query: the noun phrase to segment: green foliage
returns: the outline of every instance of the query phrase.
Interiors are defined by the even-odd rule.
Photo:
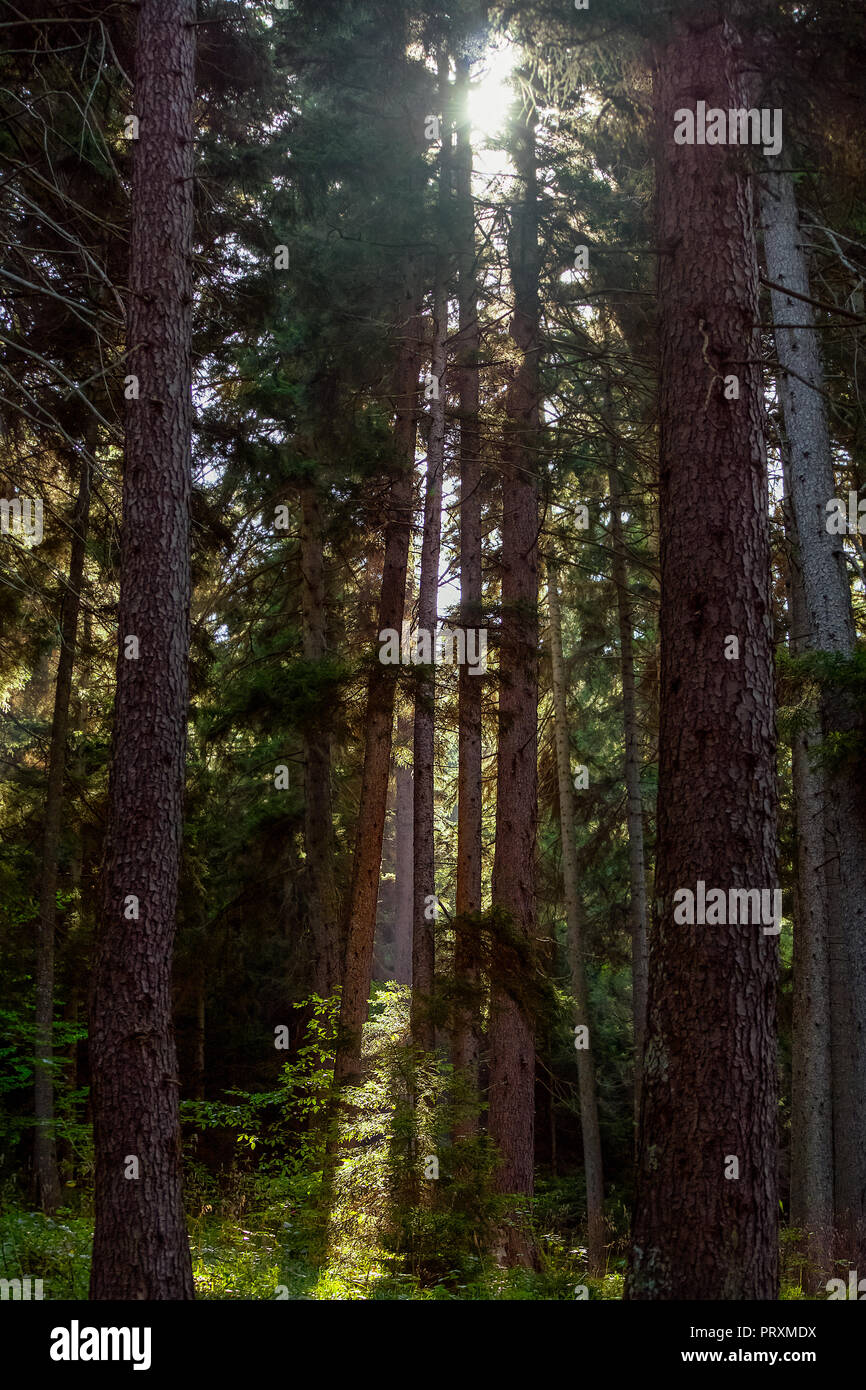
[[[0,1009],[0,1151],[7,1153],[33,1130],[32,1106],[35,1036],[34,1003],[27,993],[16,1003]],[[84,1027],[56,1018],[53,1027],[53,1051],[52,1066],[55,1077],[55,1130],[59,1148],[61,1175],[67,1186],[72,1187],[89,1175],[92,1169],[92,1130],[85,1118],[85,1107],[89,1088],[72,1089],[68,1083],[69,1059],[62,1054],[87,1037]]]
[[[820,717],[823,737],[812,751],[816,763],[829,769],[851,762],[860,767],[866,767],[866,733],[864,729],[864,712],[866,708],[866,646],[860,645],[851,655],[822,651],[812,651],[793,656],[786,648],[780,648],[777,657],[781,696],[780,732],[787,744],[800,732],[813,726]]]
[[[284,1196],[310,1204],[308,1215],[312,1218],[315,1197],[321,1184],[325,1141],[324,1118],[331,1086],[334,1042],[339,1014],[339,995],[326,1000],[315,995],[294,1005],[297,1010],[309,1013],[304,1040],[293,1058],[281,1068],[278,1085],[272,1091],[246,1092],[236,1088],[229,1089],[223,1101],[182,1101],[181,1118],[189,1128],[186,1144],[193,1181],[186,1184],[188,1208],[209,1212],[217,1208],[230,1211]],[[201,1132],[209,1130],[226,1131],[234,1137],[235,1157],[229,1182],[217,1183],[205,1167],[194,1160]]]
[[[88,1295],[92,1223],[88,1217],[74,1215],[64,1210],[51,1219],[41,1213],[27,1211],[14,1204],[5,1205],[0,1212],[0,1267],[4,1278],[20,1278],[28,1276],[44,1280],[43,1296],[45,1300],[86,1299]]]
[[[183,1101],[185,1195],[200,1297],[347,1299],[570,1299],[581,1282],[599,1299],[620,1297],[633,1167],[630,947],[619,624],[611,561],[611,476],[620,477],[635,657],[647,872],[652,873],[657,782],[658,420],[653,292],[659,251],[649,216],[653,184],[647,39],[664,39],[674,14],[700,10],[700,0],[595,0],[580,14],[565,0],[417,7],[410,0],[293,0],[292,5],[210,6],[199,30],[195,265],[192,710],[174,984],[181,1084],[208,1097]],[[538,1249],[538,1271],[500,1269],[495,1241],[515,1204],[495,1191],[496,1154],[488,1140],[452,1137],[481,1102],[437,1053],[419,1056],[410,1043],[406,989],[376,985],[364,1041],[365,1079],[332,1103],[332,1067],[339,1001],[311,996],[312,860],[305,834],[305,762],[312,733],[330,749],[335,887],[346,903],[366,732],[365,680],[379,666],[374,632],[390,480],[406,459],[395,441],[395,361],[405,342],[405,273],[411,261],[428,310],[437,246],[455,230],[436,213],[438,151],[418,141],[418,113],[441,110],[434,72],[437,48],[482,58],[488,39],[525,42],[519,85],[538,99],[542,417],[540,556],[560,564],[570,757],[590,770],[575,813],[587,978],[605,1166],[609,1268],[601,1280],[585,1278],[585,1207],[571,986],[561,888],[561,820],[543,647],[539,731],[538,940],[527,942],[489,892],[493,851],[503,406],[516,356],[507,330],[512,298],[505,262],[515,191],[508,172],[489,178],[474,207],[479,295],[484,619],[491,635],[491,672],[483,687],[483,908],[468,921],[452,916],[457,855],[458,672],[439,668],[436,701],[437,977],[431,1016],[444,1035],[458,1006],[484,1025],[491,980],[534,1018],[543,1091],[536,1197],[519,1208]],[[36,912],[59,626],[81,441],[91,439],[96,461],[58,851],[56,1005],[84,1011],[96,930],[114,689],[121,454],[118,376],[127,349],[116,293],[127,281],[129,143],[122,138],[124,71],[133,72],[134,5],[98,20],[38,22],[0,56],[5,239],[14,276],[0,283],[4,327],[1,489],[43,496],[52,522],[40,547],[0,547],[0,1149],[10,1197],[31,1181]],[[866,214],[855,177],[863,143],[814,92],[820,45],[855,22],[846,0],[758,8],[805,82],[783,102],[803,173],[795,174],[824,302],[857,305]],[[92,1144],[84,1088],[72,1090],[69,1071],[87,1064],[82,1027],[54,1022],[55,1111],[63,1192],[79,1214],[51,1221],[10,1208],[0,1225],[7,1274],[45,1275],[49,1297],[86,1296]],[[823,762],[865,764],[866,654],[790,656],[779,646],[782,739],[821,720]],[[837,475],[860,490],[866,471],[857,326],[836,324],[822,336]],[[459,561],[458,390],[453,356],[448,375],[442,574],[453,589]],[[305,655],[309,610],[300,537],[312,494],[325,576],[322,658]],[[781,938],[781,1129],[790,1128],[792,932],[786,920]],[[791,885],[795,852],[790,757],[780,755],[782,878]],[[783,1240],[784,1297],[801,1297],[812,1277],[795,1232]],[[471,926],[480,978],[454,979],[454,929]],[[304,1039],[288,1055],[273,1050],[270,1029],[294,1010],[305,1019]],[[425,671],[393,672],[403,724]],[[777,535],[775,624],[785,630],[784,557]],[[384,867],[379,929],[394,924],[393,873]],[[570,271],[578,241],[592,249],[584,279]],[[274,764],[288,765],[290,787],[274,792]],[[274,243],[290,248],[290,267],[276,271]],[[862,632],[866,609],[855,584],[854,613]],[[411,766],[411,734],[393,760]],[[575,524],[577,504],[589,506],[589,529]],[[489,153],[514,152],[512,130]],[[273,528],[275,506],[286,506],[288,526]]]

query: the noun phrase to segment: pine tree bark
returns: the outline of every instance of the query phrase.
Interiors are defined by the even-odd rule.
[[[360,1075],[362,1033],[368,1010],[382,846],[390,764],[395,696],[398,666],[374,662],[368,686],[365,754],[349,904],[347,943],[340,1018],[340,1034],[335,1063],[335,1083],[342,1084]],[[407,274],[401,345],[395,392],[395,441],[397,458],[388,496],[385,555],[379,609],[378,632],[390,629],[400,633],[402,626],[411,522],[421,329],[414,267]]]
[[[394,976],[398,983],[412,985],[414,886],[414,797],[412,757],[414,751],[413,724],[414,715],[407,713],[405,705],[397,718],[396,743],[402,757],[408,756],[409,761],[397,762],[394,770],[395,866]],[[404,616],[404,622],[411,626],[416,597],[414,545],[410,536]]]
[[[829,919],[830,912],[825,860],[825,777],[815,758],[821,736],[818,710],[813,720],[795,731],[792,741],[792,777],[795,809],[797,890],[793,965],[792,1076],[790,1225],[805,1232],[812,1266],[824,1280],[829,1273],[833,1223],[833,1153]],[[786,521],[791,629],[788,643],[793,657],[808,649],[808,616],[790,501],[790,467],[785,457]]]
[[[829,913],[830,1009],[832,1036],[835,1222],[844,1239],[844,1254],[853,1261],[866,1258],[866,864],[862,848],[866,839],[866,799],[857,764],[850,760],[823,770],[822,813]],[[811,305],[780,290],[770,291],[779,371],[777,384],[787,440],[789,499],[796,532],[796,551],[805,607],[803,649],[850,656],[855,648],[855,632],[849,583],[841,536],[828,534],[826,505],[836,491],[823,387],[821,353]],[[777,158],[760,181],[767,278],[801,295],[811,295],[792,178]],[[862,716],[844,690],[829,688],[822,693],[822,731],[856,732],[862,725]]]
[[[661,634],[660,769],[655,908],[649,959],[649,993],[633,1245],[625,1297],[632,1299],[774,1299],[778,1293],[775,1007],[778,939],[759,924],[689,925],[674,921],[675,894],[684,889],[776,889],[777,879],[775,753],[768,496],[763,435],[755,236],[746,152],[718,146],[674,143],[675,112],[700,100],[725,110],[749,106],[741,90],[736,34],[721,7],[708,4],[700,14],[677,19],[658,51],[654,81],[659,262]],[[725,376],[739,378],[739,399],[726,399]]]
[[[508,389],[502,457],[502,604],[497,759],[496,834],[492,886],[496,936],[492,969],[489,1040],[490,1062],[488,1125],[501,1157],[498,1181],[501,1192],[526,1195],[533,1192],[535,1051],[533,1007],[537,916],[535,875],[537,808],[538,594],[537,562],[538,512],[537,458],[539,417],[538,254],[535,137],[536,115],[524,112],[515,129],[515,196],[508,250],[515,305],[509,330],[521,361]],[[505,1259],[525,1262],[532,1258],[524,1235],[513,1225],[506,1234]]]
[[[307,869],[307,906],[313,965],[312,976],[313,989],[323,1000],[332,996],[339,983],[340,961],[340,909],[334,871],[335,852],[331,794],[331,739],[328,710],[323,711],[304,728],[305,850]],[[327,653],[326,623],[327,614],[322,523],[319,496],[315,484],[309,482],[301,490],[300,556],[302,585],[301,598],[304,658],[311,663],[322,663]]]
[[[412,986],[413,910],[414,878],[413,811],[414,803],[412,766],[398,764],[395,773],[396,791],[395,798],[396,836],[394,978],[399,983]],[[398,744],[408,744],[410,737],[410,721],[398,721]]]
[[[554,722],[562,850],[562,867],[571,973],[577,1026],[587,1030],[587,1046],[576,1049],[587,1201],[589,1273],[598,1276],[605,1272],[604,1201],[603,1168],[591,1026],[583,947],[585,920],[579,885],[577,853],[574,835],[574,804],[567,716],[566,679],[563,653],[557,569],[548,562],[548,593]]]
[[[435,1026],[432,1011],[435,971],[435,917],[430,910],[430,897],[435,894],[435,713],[436,672],[432,648],[437,636],[439,569],[445,437],[445,382],[448,303],[447,260],[440,241],[435,270],[430,387],[431,391],[418,609],[418,634],[428,633],[431,644],[431,663],[416,666],[413,736],[414,848],[413,938],[411,1033],[415,1046],[430,1053],[435,1048]],[[438,194],[441,240],[446,236],[445,214],[450,196],[450,122],[447,115],[448,91],[448,59],[441,55],[439,63],[439,97],[442,110],[442,126]]]
[[[621,485],[615,454],[609,472],[611,500],[612,560],[613,578],[617,596],[617,608],[620,639],[620,665],[622,685],[630,891],[629,910],[632,944],[632,979],[634,1047],[634,1100],[636,1133],[639,1121],[645,1035],[648,974],[646,874],[644,854],[643,813],[640,778],[641,765],[639,732],[637,719],[632,608],[622,527]]]
[[[480,349],[474,203],[472,195],[472,155],[470,115],[468,110],[469,60],[461,56],[456,63],[455,100],[457,112],[454,175],[459,221],[458,270],[458,335],[455,354],[455,374],[459,396],[460,450],[460,622],[464,632],[482,625],[482,535],[479,353]],[[454,954],[455,1000],[452,1046],[453,1065],[469,1102],[455,1129],[455,1137],[472,1137],[479,1129],[471,1098],[477,1093],[480,1046],[479,996],[480,978],[478,927],[482,905],[482,675],[471,675],[465,663],[458,672],[458,811]]]
[[[116,698],[101,920],[95,961],[90,1036],[96,1164],[92,1299],[190,1300],[195,1293],[182,1202],[177,1062],[172,1023],[171,970],[182,824],[188,685],[190,573],[191,350],[195,19],[194,0],[143,0],[139,12],[134,107],[141,129],[134,149],[128,326],[129,373],[138,378],[140,397],[127,406]],[[138,659],[128,656],[130,635],[138,639]]]
[[[60,1181],[58,1172],[54,1118],[53,1033],[54,1008],[56,900],[70,704],[90,506],[90,466],[87,449],[81,456],[78,492],[72,518],[69,573],[61,604],[59,651],[52,722],[44,817],[36,971],[34,1094],[34,1171],[37,1195],[44,1213],[51,1214],[60,1203]]]

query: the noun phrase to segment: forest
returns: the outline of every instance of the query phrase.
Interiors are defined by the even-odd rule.
[[[0,0],[0,1297],[18,1300],[822,1302],[866,1295],[866,6],[852,0]]]

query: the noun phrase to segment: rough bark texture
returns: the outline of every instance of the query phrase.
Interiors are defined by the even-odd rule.
[[[396,837],[394,943],[394,978],[399,983],[412,986],[413,910],[414,883],[413,824],[413,772],[411,766],[398,764],[395,771],[396,791],[395,797]],[[398,720],[398,744],[407,745],[411,738],[411,722]]]
[[[658,843],[633,1249],[626,1291],[630,1299],[772,1299],[778,1295],[775,1006],[778,940],[759,925],[682,925],[674,922],[674,894],[704,879],[707,889],[777,887],[775,753],[768,505],[758,339],[757,269],[751,191],[744,151],[727,147],[674,144],[674,112],[703,98],[709,107],[743,108],[735,37],[722,13],[709,5],[702,16],[678,21],[657,56],[655,79],[661,377],[660,391],[661,689]],[[739,400],[725,399],[723,376],[739,377]],[[738,637],[739,659],[725,659],[726,637]]]
[[[171,1008],[171,970],[181,835],[188,694],[192,263],[195,6],[192,0],[143,0],[139,13],[135,98],[141,133],[134,150],[128,329],[129,369],[139,380],[140,397],[127,405],[117,683],[102,913],[96,957],[90,1031],[96,1164],[94,1242],[90,1297],[98,1299],[192,1299],[193,1279],[181,1197],[179,1090]],[[139,659],[125,656],[126,636],[138,637]],[[132,1156],[138,1161],[139,1177],[130,1177]]]
[[[413,746],[413,716],[408,714],[408,701],[396,721],[396,743],[402,762],[395,761],[394,777],[395,855],[394,928],[394,977],[397,982],[412,986],[414,878],[414,797],[412,760]],[[404,613],[404,622],[411,624],[416,595],[415,563],[415,547],[410,535]]]
[[[347,943],[340,1018],[341,1038],[336,1057],[335,1082],[342,1083],[359,1074],[362,1032],[368,1011],[382,846],[388,787],[395,695],[398,666],[373,662],[368,687],[365,754],[349,904]],[[391,628],[399,633],[402,626],[411,520],[421,327],[414,273],[410,268],[407,277],[395,406],[395,439],[397,450],[397,470],[392,477],[387,506],[385,557],[379,611],[378,632]]]
[[[829,913],[836,1225],[844,1235],[844,1254],[853,1261],[866,1257],[866,855],[866,795],[857,766],[851,760],[823,771],[823,813]],[[802,648],[849,656],[855,647],[854,621],[842,537],[826,532],[826,505],[836,492],[824,397],[821,355],[811,304],[774,289],[771,298],[779,371],[778,387],[787,443],[789,501],[796,532],[796,551],[805,607]],[[768,279],[801,295],[810,295],[808,266],[801,239],[793,180],[778,159],[761,181],[761,205]],[[842,690],[824,691],[821,710],[823,730],[854,731],[863,718]]]
[[[795,919],[792,1043],[792,1079],[790,1223],[807,1233],[810,1258],[823,1279],[827,1279],[833,1224],[833,1154],[829,923],[829,906],[825,859],[825,778],[814,757],[821,737],[817,710],[813,721],[795,732],[792,743],[792,769],[796,830],[797,907]],[[790,502],[790,480],[787,459],[785,467],[791,630],[789,644],[792,655],[799,655],[808,645],[808,619]]]
[[[335,851],[331,802],[331,740],[328,711],[324,709],[319,717],[304,728],[305,836],[307,911],[312,953],[312,982],[314,991],[322,998],[330,998],[339,984],[340,962],[340,908],[334,872]],[[302,586],[301,597],[304,659],[311,663],[321,662],[327,654],[326,626],[327,612],[321,511],[317,487],[311,483],[302,488],[300,541]]]
[[[503,500],[501,583],[502,607],[497,763],[496,838],[492,884],[496,939],[491,988],[489,1130],[502,1156],[498,1179],[502,1192],[528,1195],[533,1190],[535,1050],[533,1008],[536,919],[537,733],[538,666],[537,559],[538,513],[537,462],[539,403],[538,370],[538,261],[534,113],[524,114],[515,135],[515,195],[508,253],[515,299],[510,333],[522,359],[508,390],[502,458]],[[505,1253],[508,1259],[527,1259],[518,1230],[510,1228]]]
[[[461,57],[456,64],[455,98],[458,112],[456,132],[455,189],[460,219],[458,254],[458,337],[455,356],[460,418],[460,621],[464,629],[482,626],[482,534],[479,405],[479,367],[480,335],[476,273],[475,219],[471,183],[471,128],[468,110],[469,62]],[[482,902],[482,675],[470,675],[466,664],[459,670],[458,812],[454,965],[456,986],[452,1048],[453,1065],[471,1104],[455,1130],[455,1137],[475,1135],[479,1123],[470,1101],[477,1091],[480,1044],[478,924]]]
[[[587,1201],[589,1273],[599,1275],[605,1271],[605,1249],[603,1203],[604,1199],[601,1139],[599,1124],[594,1061],[583,948],[585,918],[580,892],[577,854],[574,836],[574,801],[567,716],[566,679],[563,652],[557,570],[548,564],[548,592],[554,724],[562,849],[562,869],[568,933],[568,949],[574,999],[576,1024],[587,1029],[589,1040],[588,1047],[576,1049]]]
[[[89,444],[81,458],[79,487],[73,514],[69,572],[61,603],[60,622],[60,642],[51,733],[44,817],[36,970],[34,1090],[34,1174],[38,1199],[44,1212],[52,1213],[61,1202],[54,1121],[53,1041],[56,901],[70,703],[90,504]]]
[[[630,888],[629,909],[632,944],[632,977],[635,1062],[634,1083],[635,1123],[639,1121],[646,1020],[648,974],[646,869],[644,857],[643,816],[640,775],[641,769],[640,742],[637,718],[632,608],[622,527],[620,478],[614,456],[609,473],[611,500],[611,524],[613,547],[612,568],[617,597],[617,607],[620,638],[620,665],[622,682]]]
[[[435,1028],[431,1008],[435,971],[435,918],[430,913],[429,896],[436,893],[434,828],[435,818],[435,664],[416,667],[413,739],[414,845],[413,944],[411,1031],[414,1044],[427,1052],[435,1047]],[[438,613],[438,597],[445,434],[445,383],[448,300],[445,255],[440,251],[436,258],[431,365],[431,388],[434,393],[429,405],[425,495],[418,605],[418,630],[435,643]],[[450,124],[446,117],[448,61],[439,60],[439,89],[443,123],[439,175],[440,236],[445,236],[443,212],[449,199],[450,162],[449,158]]]

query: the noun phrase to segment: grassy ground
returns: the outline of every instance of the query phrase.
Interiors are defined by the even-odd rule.
[[[345,1249],[324,1268],[315,1268],[301,1245],[289,1212],[272,1209],[243,1219],[199,1218],[190,1222],[190,1241],[197,1297],[204,1299],[237,1300],[309,1299],[316,1300],[516,1300],[574,1300],[577,1285],[586,1284],[589,1298],[619,1299],[622,1291],[622,1271],[614,1271],[602,1280],[586,1279],[579,1249],[544,1258],[545,1268],[539,1273],[500,1269],[491,1261],[471,1260],[430,1283],[395,1271],[388,1257],[357,1244],[351,1257]],[[92,1221],[88,1217],[61,1211],[55,1220],[19,1207],[8,1207],[0,1216],[0,1278],[42,1278],[45,1300],[87,1299]]]
[[[623,1268],[614,1268],[603,1280],[586,1277],[582,1250],[541,1239],[542,1271],[504,1270],[490,1260],[465,1260],[461,1268],[443,1272],[434,1282],[396,1271],[388,1256],[357,1242],[319,1269],[311,1262],[291,1209],[275,1207],[239,1220],[206,1216],[190,1221],[190,1239],[197,1298],[219,1300],[482,1300],[573,1300],[579,1296],[616,1301],[622,1297]],[[42,1278],[45,1300],[87,1299],[92,1219],[64,1211],[54,1219],[11,1205],[0,1216],[0,1278]],[[783,1299],[804,1299],[796,1260],[786,1254],[787,1238],[783,1247]],[[586,1285],[587,1295],[577,1292]]]

